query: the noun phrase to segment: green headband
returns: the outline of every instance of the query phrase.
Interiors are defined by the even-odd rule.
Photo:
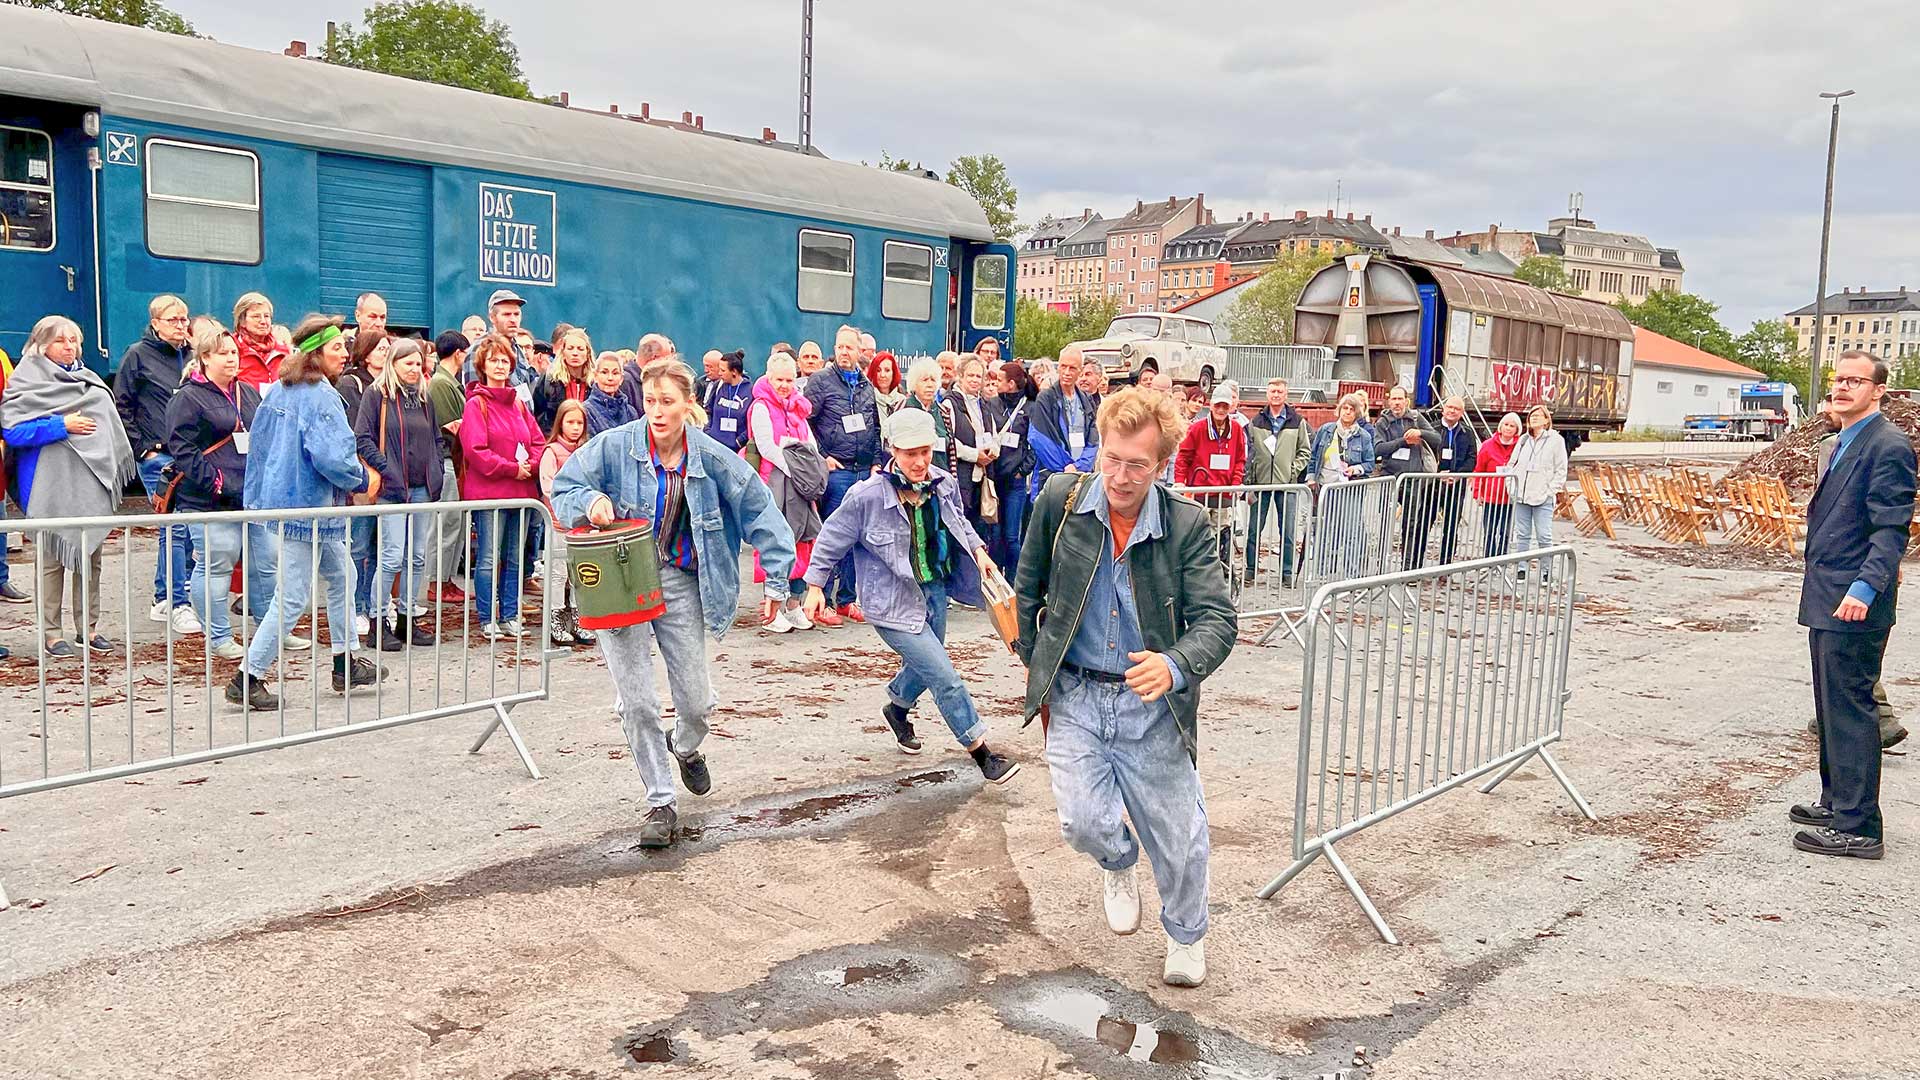
[[[336,325],[328,325],[323,329],[314,333],[310,337],[296,345],[297,351],[303,354],[315,352],[330,342],[342,336],[342,329]]]

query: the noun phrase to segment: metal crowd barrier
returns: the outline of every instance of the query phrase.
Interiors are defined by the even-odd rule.
[[[1395,499],[1398,524],[1394,539],[1400,558],[1392,568],[1411,570],[1425,566],[1469,561],[1508,554],[1515,530],[1511,508],[1516,487],[1515,476],[1497,473],[1407,473],[1398,477]]]
[[[531,778],[542,776],[510,713],[516,705],[549,696],[548,629],[558,581],[551,573],[538,595],[524,590],[533,568],[520,564],[524,636],[489,639],[481,634],[471,573],[462,578],[468,595],[456,605],[420,595],[435,643],[380,652],[346,628],[346,667],[363,657],[387,669],[372,686],[332,689],[334,629],[317,537],[286,536],[288,522],[341,521],[372,519],[374,567],[378,568],[380,528],[404,530],[403,554],[411,551],[416,529],[426,531],[426,581],[436,583],[459,577],[445,553],[473,550],[439,542],[450,527],[460,537],[480,524],[524,553],[532,515],[552,525],[545,506],[536,500],[500,500],[287,510],[8,520],[5,528],[34,540],[57,531],[112,531],[102,546],[99,577],[68,570],[58,596],[39,586],[50,559],[46,543],[34,542],[31,644],[22,643],[18,626],[5,632],[16,656],[0,666],[17,702],[31,706],[0,711],[0,799],[370,732],[470,713],[492,714],[468,752],[477,754],[497,731],[504,732]],[[243,661],[213,656],[204,624],[215,605],[226,606],[235,641],[251,641],[249,611],[267,615],[268,598],[257,593],[262,568],[283,569],[301,547],[309,599],[293,630],[312,644],[296,652],[281,638],[265,680],[279,700],[271,712],[228,703],[224,691]],[[226,599],[227,574],[203,575],[190,600],[200,612],[202,633],[185,636],[149,617],[156,560],[173,540],[167,526],[225,529],[238,549],[242,588]],[[74,631],[95,604],[101,612],[92,632],[108,640],[97,652]],[[72,657],[49,656],[45,627],[80,650]],[[483,578],[501,598],[502,559]],[[354,566],[348,539],[347,604],[352,607]],[[163,586],[172,593],[172,561],[161,559]]]
[[[1387,943],[1399,943],[1334,846],[1381,821],[1491,773],[1483,793],[1538,756],[1586,818],[1597,819],[1547,748],[1563,736],[1576,571],[1573,549],[1561,547],[1329,584],[1316,590],[1304,623],[1305,663],[1300,697],[1292,863],[1257,894],[1267,899],[1323,855]]]

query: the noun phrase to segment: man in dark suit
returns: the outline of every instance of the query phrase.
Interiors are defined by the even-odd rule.
[[[1883,856],[1883,825],[1878,801],[1881,775],[1880,743],[1873,687],[1880,677],[1886,643],[1895,619],[1900,561],[1906,549],[1915,503],[1916,456],[1906,435],[1878,413],[1889,373],[1886,363],[1866,351],[1842,352],[1833,374],[1832,419],[1840,429],[1833,454],[1807,509],[1806,557],[1799,622],[1809,628],[1815,710],[1820,734],[1821,795],[1817,804],[1792,806],[1789,819],[1809,827],[1794,836],[1795,848],[1819,854],[1877,859]]]

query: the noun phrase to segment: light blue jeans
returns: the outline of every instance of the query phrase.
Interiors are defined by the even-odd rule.
[[[274,594],[278,570],[280,545],[278,523],[255,521],[246,524],[247,535],[244,550],[240,553],[244,566],[244,583],[247,613],[257,621],[264,619]]]
[[[933,583],[920,586],[927,603],[928,620],[918,635],[879,626],[874,627],[885,644],[902,657],[903,667],[888,685],[887,691],[892,704],[911,711],[922,695],[930,691],[948,727],[963,748],[972,748],[984,739],[988,725],[981,719],[963,680],[954,667],[944,644],[949,597],[943,584]]]
[[[521,580],[522,511],[518,509],[474,511],[477,546],[473,567],[471,595],[474,599],[476,612],[482,623],[497,623],[519,617]]]
[[[349,640],[354,638],[352,600],[354,573],[345,537],[314,539],[289,535],[280,549],[279,572],[274,596],[249,646],[243,668],[250,677],[262,678],[278,658],[281,640],[305,613],[309,600],[317,558],[320,581],[327,591],[327,617],[332,653],[337,656],[347,654]]]
[[[173,608],[189,604],[188,585],[191,576],[192,542],[186,525],[175,525],[160,528],[153,586],[154,602],[169,601]],[[174,460],[164,453],[157,453],[138,463],[138,474],[148,496],[158,495],[166,486],[165,468]]]
[[[1514,503],[1514,517],[1515,539],[1512,551],[1517,553],[1549,547],[1553,542],[1553,525],[1554,503],[1535,504]]]
[[[1147,705],[1123,683],[1098,683],[1062,672],[1054,683],[1045,752],[1064,839],[1075,850],[1091,856],[1103,869],[1118,871],[1135,865],[1143,847],[1151,864],[1161,900],[1161,922],[1170,939],[1187,945],[1207,933],[1210,842],[1202,787],[1166,699]]]
[[[434,514],[429,512],[384,515],[377,518],[378,560],[372,591],[374,615],[384,619],[389,596],[393,596],[396,577],[401,579],[396,604],[400,616],[405,618],[422,593],[426,582],[428,550],[434,536]],[[427,504],[431,501],[426,486],[409,488],[407,503]]]
[[[717,703],[712,689],[706,652],[703,608],[697,575],[669,565],[661,568],[664,613],[650,622],[596,631],[598,645],[615,684],[617,708],[635,765],[642,779],[650,808],[675,805],[677,767],[669,750],[667,735],[661,727],[660,701],[655,684],[653,651],[657,644],[677,716],[671,749],[685,756],[697,750],[708,734],[707,716]]]
[[[233,638],[229,615],[231,573],[240,553],[244,524],[223,522],[187,525],[191,539],[193,562],[189,583],[190,602],[202,625],[209,645],[217,645]]]

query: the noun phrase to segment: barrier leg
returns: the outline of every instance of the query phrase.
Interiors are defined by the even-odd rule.
[[[1315,847],[1296,861],[1279,875],[1256,893],[1259,899],[1269,899],[1301,872],[1313,863],[1322,853],[1321,847]]]
[[[544,779],[543,775],[536,765],[522,736],[503,705],[497,703],[493,704],[494,716],[468,752],[477,755],[496,730],[504,730],[532,779]]]
[[[1359,885],[1350,870],[1331,845],[1325,845],[1324,850],[1329,863],[1362,908],[1384,942],[1391,945],[1398,945],[1399,941],[1387,925],[1365,892]]]
[[[1548,750],[1543,746],[1538,752],[1540,757],[1582,814],[1590,821],[1598,821],[1597,816]]]
[[[1479,788],[1480,792],[1484,794],[1490,794],[1498,785],[1531,760],[1537,754],[1543,752],[1537,749],[1520,757],[1493,776],[1488,782]]]

